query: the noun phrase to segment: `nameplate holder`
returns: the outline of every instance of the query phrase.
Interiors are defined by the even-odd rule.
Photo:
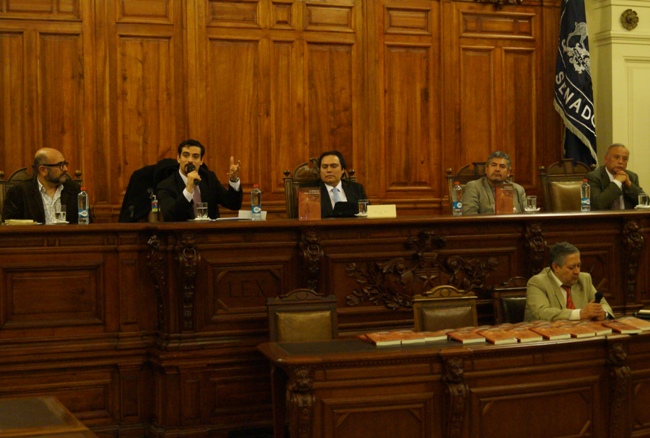
[[[368,205],[367,210],[367,218],[396,218],[397,214],[396,213],[396,204],[385,204],[383,205]]]

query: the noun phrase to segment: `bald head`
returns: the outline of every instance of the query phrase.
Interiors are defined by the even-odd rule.
[[[58,150],[51,148],[42,148],[35,153],[33,166],[34,174],[43,185],[48,188],[54,188],[66,181],[69,177],[67,170],[67,162],[66,162],[63,154]]]

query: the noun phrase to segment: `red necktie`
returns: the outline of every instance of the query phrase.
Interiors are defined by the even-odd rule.
[[[571,288],[568,286],[562,285],[561,287],[566,291],[567,297],[566,308],[569,309],[575,309],[575,306],[571,297]]]

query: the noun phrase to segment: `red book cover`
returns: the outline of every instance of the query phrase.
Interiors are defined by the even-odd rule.
[[[495,186],[495,214],[499,215],[502,214],[513,214],[514,210],[514,187],[512,184],[504,183],[504,184]]]
[[[621,317],[615,320],[632,326],[645,331],[650,330],[650,322],[642,319],[631,316],[627,316]]]
[[[458,330],[456,331],[450,331],[447,335],[449,339],[465,344],[478,343],[486,343],[486,338],[474,330]]]
[[[365,334],[359,336],[359,339],[369,342],[377,346],[382,346],[401,345],[402,336],[397,332],[378,332]]]
[[[518,340],[513,331],[508,329],[499,327],[498,326],[492,328],[478,331],[477,333],[485,337],[488,342],[497,345],[501,344],[518,343]]]
[[[319,187],[298,187],[298,213],[299,220],[321,220],[321,195]]]
[[[543,341],[543,336],[538,333],[532,331],[527,327],[517,327],[512,329],[513,333],[520,343],[534,342]]]
[[[618,320],[613,320],[611,321],[603,321],[602,324],[603,326],[611,328],[615,333],[626,334],[638,334],[642,332],[642,330],[631,325],[621,322]]]
[[[601,321],[580,321],[579,325],[588,327],[593,330],[595,331],[596,336],[600,336],[607,335],[612,333],[612,329],[608,327],[603,326]]]
[[[567,330],[572,338],[577,338],[596,337],[596,331],[593,327],[582,324],[578,321],[567,321],[561,325],[563,327]]]
[[[447,335],[450,330],[448,329],[443,329],[445,330],[431,331],[426,331],[418,332],[424,336],[425,342],[432,342],[446,340],[448,339]]]
[[[571,338],[571,334],[567,330],[561,326],[549,324],[539,324],[539,325],[530,326],[529,330],[533,331],[543,336],[544,339],[548,340],[552,340],[567,339]]]

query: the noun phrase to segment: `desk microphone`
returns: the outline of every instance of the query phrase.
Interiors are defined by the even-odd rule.
[[[595,302],[596,303],[600,303],[603,297],[603,296],[602,292],[598,291],[597,291],[594,298]]]

